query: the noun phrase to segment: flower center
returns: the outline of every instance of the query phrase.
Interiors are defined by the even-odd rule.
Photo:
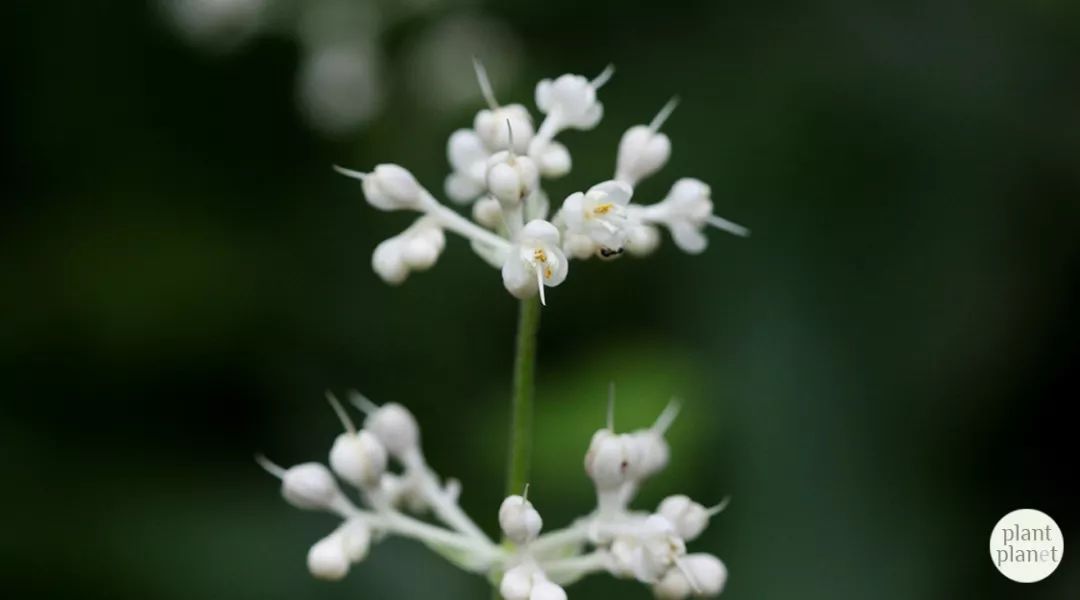
[[[548,259],[547,258],[547,254],[543,248],[535,248],[533,256],[535,260],[541,263],[546,263]]]
[[[592,213],[597,216],[605,215],[612,211],[614,207],[613,203],[608,202],[608,203],[601,204],[596,206],[592,209]]]

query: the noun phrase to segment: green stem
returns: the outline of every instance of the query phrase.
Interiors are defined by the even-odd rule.
[[[537,297],[520,301],[514,357],[508,454],[506,495],[520,494],[528,480],[532,445],[532,421],[535,386],[535,373],[537,338],[540,320],[541,305]],[[492,600],[501,600],[498,579],[493,579]],[[504,547],[511,543],[503,540]]]
[[[541,312],[539,300],[535,297],[520,302],[513,372],[513,392],[511,403],[510,436],[506,495],[521,494],[529,476],[532,442],[532,421],[535,386],[535,374],[537,339]]]

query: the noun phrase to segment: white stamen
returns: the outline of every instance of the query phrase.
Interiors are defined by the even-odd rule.
[[[524,487],[523,493],[522,496],[522,502],[523,506],[527,501],[528,499],[528,494],[530,485],[529,483],[526,483]]]
[[[731,496],[726,496],[721,502],[714,506],[707,509],[707,513],[709,517],[713,517],[723,511],[727,508],[731,501]]]
[[[365,396],[356,390],[349,390],[349,399],[351,403],[366,414],[370,415],[378,410],[379,406],[370,400]]]
[[[677,398],[672,398],[658,417],[651,428],[655,433],[664,434],[674,421],[678,415],[681,409],[681,401]]]
[[[359,171],[349,169],[342,167],[338,165],[333,165],[333,169],[340,174],[344,175],[344,176],[363,181],[369,174]]]
[[[707,223],[712,226],[738,236],[747,237],[750,235],[750,229],[732,222],[715,215],[710,215],[707,219]]]
[[[474,69],[481,89],[482,95],[489,106],[491,110],[497,110],[499,105],[496,99],[489,79],[485,68],[480,60],[474,57],[473,62]]]
[[[596,90],[598,90],[610,79],[614,72],[614,64],[609,64],[598,76],[591,81],[591,86]]]
[[[508,147],[507,149],[509,153],[511,158],[516,157],[514,149],[514,144],[512,126],[509,117],[506,121],[508,133]]]
[[[546,303],[542,270],[541,264],[537,263],[535,266],[535,270],[537,277],[538,288],[541,301],[542,305],[546,307]]]
[[[257,464],[271,475],[279,479],[283,478],[286,472],[286,469],[269,460],[266,456],[258,452],[254,457]]]
[[[675,96],[667,102],[657,115],[653,119],[648,128],[654,133],[658,131],[679,104],[680,100],[678,96]]]
[[[333,393],[328,390],[326,393],[326,397],[332,408],[341,422],[346,432],[355,435],[356,433],[356,429],[355,425],[344,409],[340,402]]]

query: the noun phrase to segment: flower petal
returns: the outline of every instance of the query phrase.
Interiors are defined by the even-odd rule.
[[[536,240],[545,244],[553,246],[559,246],[560,236],[558,229],[548,221],[538,219],[534,219],[526,224],[521,230],[520,235],[520,240]]]
[[[606,201],[624,206],[628,204],[633,194],[633,190],[631,186],[623,182],[614,180],[609,180],[595,185],[589,189],[589,193],[598,192],[603,192],[606,196]]]

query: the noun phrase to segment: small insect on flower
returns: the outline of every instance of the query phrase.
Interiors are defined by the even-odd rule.
[[[707,242],[702,231],[707,224],[745,237],[747,229],[713,215],[709,187],[695,179],[680,179],[666,198],[655,204],[631,204],[634,188],[640,181],[659,172],[671,156],[671,140],[660,130],[679,102],[671,99],[647,125],[632,126],[624,133],[617,148],[614,178],[567,196],[559,206],[552,208],[543,186],[544,180],[565,176],[572,168],[571,152],[555,138],[566,130],[591,130],[599,124],[605,111],[598,95],[615,71],[609,66],[593,79],[571,73],[540,81],[535,88],[535,102],[543,118],[538,127],[524,104],[500,104],[482,63],[474,61],[474,69],[487,107],[477,113],[470,128],[454,131],[448,139],[446,152],[451,171],[442,185],[447,196],[457,204],[473,205],[470,219],[441,203],[406,170],[399,165],[379,164],[369,173],[334,167],[342,174],[361,181],[367,202],[382,211],[411,210],[423,215],[408,230],[377,245],[372,260],[373,269],[387,284],[402,284],[411,273],[431,268],[445,247],[444,230],[462,235],[481,259],[502,271],[504,286],[515,297],[525,299],[539,294],[546,305],[545,288],[560,284],[568,272],[567,258],[583,260],[595,256],[608,261],[627,253],[641,257],[653,252],[660,243],[659,225],[668,228],[677,246],[691,254],[703,251]],[[543,254],[554,258],[549,262],[540,259],[532,246],[523,258],[512,257],[538,238],[536,228],[524,234],[523,228],[537,222],[547,223],[556,231],[559,256],[545,248]],[[556,238],[545,230],[543,240]]]

